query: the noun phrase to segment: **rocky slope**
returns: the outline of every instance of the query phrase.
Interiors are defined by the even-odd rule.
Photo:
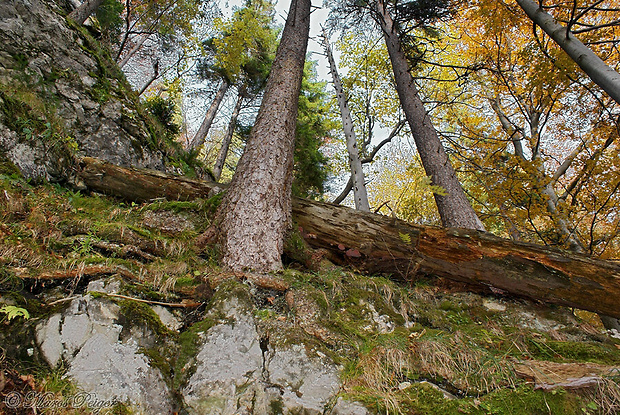
[[[407,287],[382,277],[362,275],[324,261],[320,271],[309,272],[292,260],[280,276],[290,288],[283,291],[263,288],[218,269],[214,254],[195,250],[194,238],[207,227],[218,198],[188,202],[164,202],[127,205],[99,195],[85,195],[53,186],[32,186],[14,177],[0,176],[0,230],[0,299],[4,312],[0,314],[0,343],[3,355],[0,400],[6,413],[26,413],[6,407],[12,392],[46,394],[51,402],[62,402],[86,392],[90,409],[81,406],[61,413],[90,413],[100,406],[112,413],[271,414],[371,414],[376,413],[447,414],[614,414],[620,407],[620,341],[602,330],[594,316],[506,297],[493,297],[461,291],[462,287],[428,276]],[[9,320],[11,310],[28,311],[28,319],[19,314]]]
[[[96,41],[85,30],[69,25],[64,16],[63,2],[48,0],[10,0],[0,2],[0,118],[0,153],[17,165],[26,178],[43,178],[47,180],[65,180],[70,174],[72,157],[76,155],[90,155],[102,158],[119,165],[148,167],[163,170],[166,159],[162,144],[158,139],[155,125],[148,119],[122,73]]]

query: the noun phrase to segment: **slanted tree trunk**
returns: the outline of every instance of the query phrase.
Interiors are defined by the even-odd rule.
[[[118,66],[122,69],[143,45],[149,38],[153,33],[146,33],[141,36],[139,40],[135,44],[123,57],[119,62],[118,60]],[[118,57],[120,58],[120,54],[122,53],[122,49],[120,49]],[[125,43],[121,43],[121,48],[124,48]]]
[[[409,71],[409,64],[401,45],[397,30],[383,0],[376,0],[375,5],[376,19],[381,26],[393,69],[398,95],[412,133],[423,166],[433,185],[439,186],[445,190],[446,195],[433,194],[434,196],[443,225],[447,227],[455,227],[484,230],[484,226],[473,209],[464,192],[448,157],[420,97],[414,80]]]
[[[370,212],[370,208],[365,183],[365,179],[358,149],[357,140],[354,128],[353,123],[347,103],[347,99],[338,73],[337,68],[326,33],[324,31],[323,38],[324,48],[328,59],[334,87],[341,114],[342,123],[346,141],[351,173],[351,185],[354,195],[355,208],[362,211]]]
[[[144,85],[138,93],[138,96],[141,96],[149,87],[155,80],[159,78],[160,74],[159,69],[159,59],[158,59],[154,62],[153,67],[153,74],[151,77]]]
[[[229,149],[229,147],[233,137],[237,121],[238,116],[242,106],[244,98],[241,94],[237,97],[237,101],[230,120],[226,134],[224,137],[215,163],[212,172],[215,180],[219,182],[221,175]]]
[[[257,272],[268,272],[283,268],[281,258],[285,234],[291,225],[291,194],[295,132],[299,97],[308,41],[311,0],[292,0],[283,33],[267,83],[262,103],[253,128],[228,190],[216,214],[215,224],[220,242],[223,266],[234,271],[253,270]]]
[[[517,243],[475,230],[448,229],[415,225],[396,219],[331,204],[297,198],[293,198],[293,216],[303,237],[312,247],[319,248],[333,261],[373,273],[383,273],[408,281],[412,280],[420,273],[434,274],[480,287],[492,287],[510,293],[552,303],[588,310],[616,318],[620,317],[620,264],[590,258],[586,256],[532,244]],[[83,158],[78,174],[87,187],[93,190],[140,202],[162,197],[172,200],[190,200],[200,197],[207,198],[223,190],[222,186],[214,182],[190,179],[147,170],[124,168],[96,159]],[[245,237],[252,239],[264,234],[256,232]],[[260,200],[254,197],[248,201]]]
[[[515,0],[534,23],[550,36],[579,67],[616,102],[620,104],[620,74],[607,65],[589,48],[580,41],[565,27],[559,24],[554,18],[539,7],[538,3],[531,0]]]
[[[554,174],[551,180],[547,180],[544,166],[539,162],[535,179],[539,188],[541,189],[541,193],[547,196],[547,210],[556,226],[556,229],[565,240],[565,244],[569,247],[571,251],[582,254],[586,252],[585,248],[574,232],[570,231],[567,221],[559,215],[558,208],[559,198],[555,190],[554,185],[559,179],[568,169],[586,143],[579,146],[563,161]],[[506,133],[511,139],[515,152],[515,156],[524,161],[527,161],[522,146],[522,141],[528,141],[522,129],[516,129],[501,109],[498,97],[489,99],[492,108],[498,117],[502,126]],[[608,329],[613,329],[620,330],[620,320],[606,315],[599,315],[604,326]],[[538,116],[535,116],[531,126],[531,134],[539,134]],[[534,151],[532,162],[536,159],[538,153]]]
[[[388,137],[383,140],[378,144],[373,149],[368,156],[364,157],[361,161],[362,165],[369,163],[371,163],[376,155],[382,147],[391,142],[392,139],[399,133],[405,122],[404,120],[400,120],[397,124],[392,130]],[[353,188],[353,179],[351,175],[348,181],[341,193],[331,202],[335,204],[339,204],[346,198]]]
[[[195,149],[204,143],[213,121],[221,103],[230,85],[224,80],[223,80],[203,120],[199,129],[191,141],[189,148],[191,149]]]
[[[68,16],[70,18],[81,25],[83,25],[90,15],[92,15],[99,7],[104,0],[86,0],[78,7],[71,12]]]

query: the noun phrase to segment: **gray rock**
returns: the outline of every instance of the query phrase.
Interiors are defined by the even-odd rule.
[[[158,305],[151,306],[151,308],[158,316],[163,324],[170,330],[175,331],[179,331],[183,324],[181,320],[166,308]]]
[[[165,169],[163,152],[150,149],[151,139],[146,121],[138,113],[118,80],[104,77],[112,71],[100,67],[99,61],[110,67],[115,65],[104,56],[94,56],[96,45],[83,34],[69,26],[54,0],[14,0],[0,2],[0,77],[5,97],[19,101],[24,92],[35,98],[26,98],[24,105],[36,108],[36,112],[27,110],[25,114],[32,113],[34,119],[45,113],[52,113],[43,122],[60,122],[64,137],[46,137],[45,133],[25,134],[20,126],[16,126],[14,114],[4,112],[0,104],[0,151],[19,168],[25,177],[30,179],[61,180],[71,175],[69,167],[75,149],[65,143],[67,137],[78,147],[76,155],[97,157],[119,165],[159,169]]]
[[[72,361],[68,374],[83,390],[95,394],[98,400],[114,400],[128,403],[147,414],[166,414],[172,412],[170,393],[159,371],[150,366],[149,360],[137,350],[139,345],[135,342],[112,342],[103,334],[97,333],[90,337]]]
[[[207,318],[218,316],[220,323],[213,326],[202,336],[203,340],[195,360],[195,369],[182,392],[189,414],[216,414],[220,415],[247,414],[259,415],[271,413],[296,414],[323,414],[340,389],[339,368],[324,355],[307,351],[304,344],[268,345],[266,341],[262,342],[252,312],[252,305],[241,298],[232,297],[211,310]]]
[[[114,278],[101,279],[90,281],[87,287],[87,292],[96,292],[108,294],[118,294],[120,290],[121,286],[121,279],[112,277]]]
[[[241,305],[238,299],[232,298],[224,307],[224,314],[230,322],[216,325],[205,334],[203,343],[196,358],[197,364],[195,372],[189,380],[188,385],[182,392],[186,403],[191,409],[190,413],[203,414],[236,414],[240,410],[238,403],[244,400],[243,395],[254,391],[251,385],[260,379],[263,365],[263,358],[258,335],[252,316],[247,313],[247,308]]]
[[[72,300],[67,309],[60,314],[53,315],[47,320],[39,324],[36,330],[37,343],[42,354],[49,364],[54,367],[62,361],[67,368],[67,375],[84,391],[92,394],[99,400],[126,402],[133,406],[138,413],[155,414],[164,414],[172,412],[172,396],[159,370],[150,365],[148,358],[139,351],[148,340],[138,335],[153,336],[143,330],[129,330],[129,335],[121,336],[124,328],[118,323],[120,316],[120,307],[111,301],[84,295]],[[89,286],[93,291],[101,289],[114,289],[114,281],[108,284],[101,281],[94,281]]]
[[[340,388],[339,371],[337,367],[325,358],[308,356],[305,346],[296,344],[286,349],[275,349],[268,358],[266,368],[269,383],[281,388],[284,408],[291,413],[322,414],[330,398],[336,394]]]
[[[332,415],[370,415],[370,411],[358,402],[352,402],[339,397],[335,405],[329,414]]]

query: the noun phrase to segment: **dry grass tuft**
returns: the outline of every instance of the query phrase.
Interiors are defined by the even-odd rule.
[[[0,244],[0,264],[16,267],[37,268],[46,265],[46,258],[25,245],[8,245]]]
[[[462,333],[458,332],[448,340],[421,340],[413,342],[411,346],[415,359],[414,367],[417,372],[428,374],[431,378],[442,378],[453,387],[467,395],[478,395],[487,393],[502,387],[514,387],[516,379],[512,366],[503,359],[497,358],[486,351],[471,344]]]
[[[587,393],[585,398],[595,403],[598,407],[597,415],[615,415],[620,414],[620,377],[603,377],[598,383],[597,387]]]
[[[382,401],[387,413],[402,413],[400,403],[401,399],[398,395],[399,391],[398,385],[408,378],[412,374],[413,363],[410,352],[399,349],[377,346],[371,352],[360,357],[355,370],[359,375],[345,383],[345,391],[354,393],[356,390],[363,389],[372,393],[374,398]]]

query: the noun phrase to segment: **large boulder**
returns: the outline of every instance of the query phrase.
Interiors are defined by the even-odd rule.
[[[227,292],[220,302],[216,299],[205,320],[208,324],[205,331],[198,332],[198,352],[183,368],[189,375],[181,392],[190,414],[210,414],[217,415],[281,413],[286,414],[323,414],[332,406],[341,386],[339,367],[313,346],[315,342],[296,336],[290,336],[285,332],[280,335],[282,341],[272,341],[258,328],[253,314],[255,310],[250,295],[239,286]]]
[[[144,351],[153,348],[155,344],[161,341],[153,331],[144,327],[134,328],[129,317],[123,314],[120,306],[108,299],[99,298],[87,293],[73,298],[67,308],[61,313],[53,315],[39,324],[36,330],[37,342],[43,356],[50,366],[55,367],[61,365],[67,369],[67,375],[82,391],[87,392],[90,399],[102,402],[115,402],[124,403],[134,408],[136,413],[153,414],[168,414],[173,412],[174,402],[169,388],[161,371],[154,366]],[[120,285],[113,281],[105,285],[101,281],[94,281],[89,286],[89,290],[99,293],[115,293]]]

